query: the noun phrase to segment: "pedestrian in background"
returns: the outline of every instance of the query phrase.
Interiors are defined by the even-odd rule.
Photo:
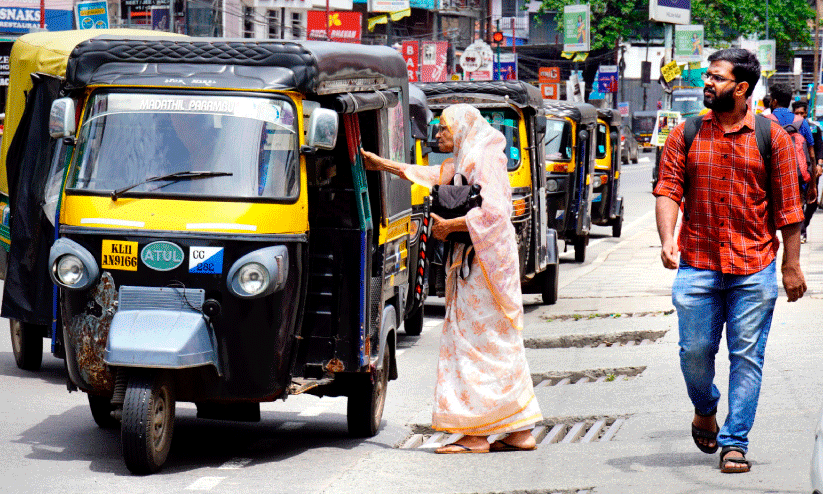
[[[818,195],[819,179],[823,171],[823,129],[820,124],[811,119],[807,119],[808,113],[808,101],[804,100],[800,100],[792,103],[792,109],[794,114],[806,120],[811,130],[813,136],[814,146],[814,153],[816,164],[812,171],[810,169],[811,179],[805,197],[804,220],[801,230],[801,243],[805,243],[807,239],[807,229],[813,215],[818,208]]]
[[[784,287],[790,303],[802,297],[807,287],[799,264],[800,232],[803,214],[798,184],[794,147],[786,131],[763,117],[757,117],[746,102],[760,78],[760,65],[755,55],[741,48],[717,51],[708,58],[710,65],[705,75],[704,105],[711,110],[701,117],[701,123],[688,150],[682,122],[672,131],[663,149],[658,183],[655,189],[657,226],[662,245],[661,257],[665,268],[678,269],[671,295],[678,314],[681,368],[695,412],[692,423],[692,436],[699,450],[712,454],[722,447],[719,466],[723,473],[749,472],[751,464],[745,457],[759,397],[766,342],[778,292],[775,259],[779,244],[775,229],[780,229],[785,245],[781,268]],[[728,414],[721,428],[716,419],[720,393],[714,383],[715,361],[725,324],[730,363]],[[759,151],[756,129],[768,129],[771,147],[771,162],[766,164]],[[680,203],[685,205],[678,241],[673,240]]]
[[[440,152],[455,153],[439,167],[418,166],[392,161],[362,150],[367,169],[387,171],[429,187],[435,184],[451,184],[456,176],[464,177],[468,183],[481,185],[482,206],[474,208],[464,217],[445,220],[433,214],[432,235],[441,241],[454,231],[469,232],[473,246],[456,243],[450,259],[446,260],[447,272],[445,302],[446,310],[441,341],[432,425],[435,430],[464,434],[458,441],[443,446],[435,451],[444,454],[537,449],[531,430],[542,418],[534,393],[522,338],[523,312],[515,231],[510,220],[512,211],[511,192],[506,166],[505,137],[490,125],[477,109],[468,104],[448,106],[442,113],[436,138]],[[466,276],[462,265],[463,251],[472,247],[476,253]],[[509,434],[490,445],[487,438],[491,434]]]

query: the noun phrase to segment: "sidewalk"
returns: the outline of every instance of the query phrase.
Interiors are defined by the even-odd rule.
[[[371,454],[325,492],[360,493],[363,485],[382,485],[387,493],[665,493],[810,493],[809,470],[816,422],[823,400],[823,380],[819,379],[823,341],[818,330],[823,289],[823,211],[820,220],[809,227],[809,242],[802,247],[802,263],[810,290],[801,301],[789,305],[781,289],[768,344],[761,397],[748,455],[753,462],[752,472],[741,475],[721,474],[718,469],[719,454],[706,455],[696,449],[689,434],[692,411],[679,369],[676,314],[671,313],[670,287],[675,274],[659,265],[659,243],[652,219],[637,229],[635,234],[591,262],[592,269],[565,283],[560,303],[548,308],[530,305],[526,310],[543,322],[529,325],[524,331],[531,372],[537,381],[546,376],[578,375],[585,372],[605,375],[613,371],[640,370],[637,376],[601,382],[535,387],[546,423],[626,419],[609,442],[542,444],[537,451],[470,455],[434,455],[430,449],[392,449]],[[664,335],[643,345],[594,348],[534,348],[539,346],[601,338],[615,344],[620,334]],[[721,345],[715,381],[722,394],[718,416],[721,421],[726,415],[728,363],[725,345]],[[419,414],[419,425],[427,425],[428,412]],[[387,465],[403,464],[402,469],[386,470]]]

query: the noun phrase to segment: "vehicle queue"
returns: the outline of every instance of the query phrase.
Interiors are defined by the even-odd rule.
[[[395,349],[398,329],[420,335],[426,295],[436,293],[435,245],[429,238],[429,192],[385,173],[364,170],[359,148],[399,161],[437,165],[442,159],[432,138],[439,111],[452,102],[473,103],[506,136],[524,293],[541,293],[545,304],[557,302],[559,282],[558,239],[574,246],[576,261],[583,262],[591,224],[610,225],[619,237],[624,214],[619,189],[622,123],[617,112],[599,112],[589,104],[545,104],[534,87],[521,82],[435,84],[418,88],[408,85],[404,60],[391,48],[319,42],[249,42],[162,36],[120,30],[22,35],[12,50],[9,101],[0,165],[7,180],[9,249],[3,299],[18,367],[39,369],[44,337],[51,341],[51,353],[65,361],[72,387],[87,393],[91,415],[101,428],[120,428],[124,462],[133,473],[151,473],[161,469],[171,449],[176,401],[196,403],[198,417],[260,421],[259,404],[298,394],[348,397],[348,430],[355,436],[373,436],[379,428],[389,380],[398,378]]]

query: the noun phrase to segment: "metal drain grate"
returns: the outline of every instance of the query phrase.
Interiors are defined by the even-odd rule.
[[[531,349],[562,348],[603,348],[617,346],[632,346],[647,345],[655,342],[666,334],[668,331],[635,331],[605,335],[570,335],[547,338],[529,338],[524,341],[525,347]]]
[[[538,445],[544,445],[563,443],[579,443],[606,442],[611,440],[626,420],[622,418],[610,418],[606,417],[563,421],[536,426],[532,432]],[[421,432],[412,434],[398,448],[403,449],[435,449],[443,445],[452,443],[460,439],[464,435],[439,432]],[[498,434],[487,437],[490,443],[504,435]]]
[[[634,368],[626,368],[610,369],[592,370],[573,372],[566,372],[546,374],[532,374],[532,381],[535,388],[576,384],[610,382],[621,382],[633,379],[641,374],[645,369],[645,367],[636,367]]]

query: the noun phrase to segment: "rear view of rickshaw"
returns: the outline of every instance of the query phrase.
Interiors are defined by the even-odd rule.
[[[592,178],[595,168],[595,136],[597,120],[597,110],[592,105],[585,103],[546,102],[547,125],[544,145],[546,160],[547,188],[547,206],[549,221],[549,228],[554,228],[558,233],[558,237],[573,245],[575,262],[584,262],[592,218]]]
[[[506,139],[507,169],[512,192],[512,202],[513,210],[511,220],[514,226],[519,252],[521,286],[524,293],[541,293],[544,304],[555,304],[558,298],[559,276],[559,264],[557,246],[557,234],[551,225],[547,213],[546,194],[545,157],[543,147],[538,144],[542,141],[546,130],[541,93],[535,86],[519,81],[498,81],[492,82],[463,81],[459,82],[425,83],[420,86],[436,119],[445,107],[459,103],[472,104]],[[433,151],[428,156],[428,165],[439,165],[448,155]],[[441,263],[432,275],[444,277]]]
[[[623,198],[620,194],[620,176],[622,163],[620,141],[622,117],[616,109],[597,109],[598,116],[596,133],[595,170],[592,180],[592,223],[601,226],[611,226],[613,237],[619,238],[622,232],[623,216]]]
[[[124,460],[133,473],[153,473],[165,463],[171,445],[176,401],[195,402],[199,418],[260,421],[260,404],[300,393],[348,397],[348,431],[355,436],[374,436],[380,427],[388,381],[397,377],[394,335],[408,305],[411,204],[409,183],[378,172],[364,172],[359,147],[397,160],[409,161],[408,86],[404,61],[392,48],[320,42],[251,42],[187,39],[168,41],[152,38],[107,36],[81,43],[71,52],[61,97],[52,104],[50,132],[72,149],[59,214],[59,238],[52,246],[49,259],[53,281],[59,286],[67,366],[72,383],[88,394],[92,414],[100,427],[120,426]]]

